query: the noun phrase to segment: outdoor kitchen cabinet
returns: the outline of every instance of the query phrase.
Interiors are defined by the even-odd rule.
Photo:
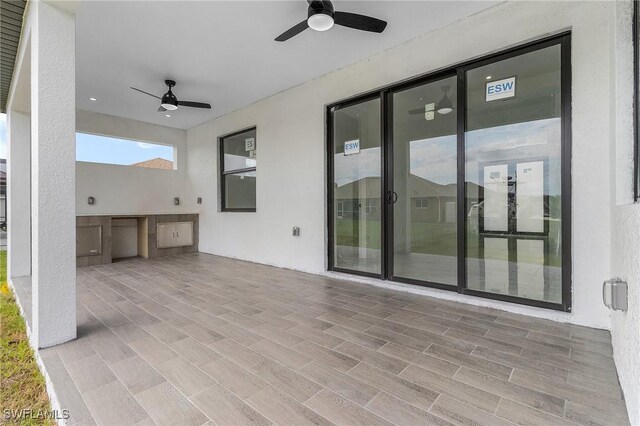
[[[193,222],[189,221],[184,222],[173,222],[157,223],[157,248],[185,247],[193,245]]]
[[[136,256],[146,259],[150,259],[166,256],[174,256],[198,252],[198,235],[199,223],[198,214],[190,213],[179,213],[177,214],[141,214],[99,215],[78,215],[76,221],[77,232],[76,265],[80,267],[93,266],[110,263],[115,260]],[[123,252],[123,232],[126,237],[126,252]]]

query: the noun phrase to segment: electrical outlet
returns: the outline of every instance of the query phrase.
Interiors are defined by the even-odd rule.
[[[298,226],[294,226],[293,228],[292,235],[295,236],[300,236],[300,228]]]

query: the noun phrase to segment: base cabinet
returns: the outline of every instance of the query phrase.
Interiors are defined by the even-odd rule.
[[[157,248],[161,248],[184,247],[193,245],[193,222],[190,221],[186,222],[173,222],[157,223]]]
[[[167,214],[125,215],[113,216],[109,215],[77,216],[76,221],[76,267],[94,266],[111,263],[114,259],[131,257],[136,256],[147,259],[152,259],[165,256],[174,256],[198,252],[198,239],[199,221],[198,214],[187,213],[183,214]]]

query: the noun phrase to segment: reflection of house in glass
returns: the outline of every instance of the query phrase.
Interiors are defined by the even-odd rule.
[[[456,184],[441,185],[412,174],[409,174],[407,188],[409,192],[408,198],[412,223],[454,223],[456,219]],[[380,178],[371,176],[351,182],[335,188],[336,206],[337,219],[358,219],[380,221],[380,211],[382,207],[380,189]]]

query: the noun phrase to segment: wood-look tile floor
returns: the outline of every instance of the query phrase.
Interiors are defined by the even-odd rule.
[[[614,365],[609,333],[482,308],[209,255],[197,254],[150,260],[131,260],[103,266],[78,269],[78,340],[40,351],[63,408],[70,410],[69,424],[151,424],[166,425],[318,424],[483,425],[540,424],[620,425],[629,424]]]

